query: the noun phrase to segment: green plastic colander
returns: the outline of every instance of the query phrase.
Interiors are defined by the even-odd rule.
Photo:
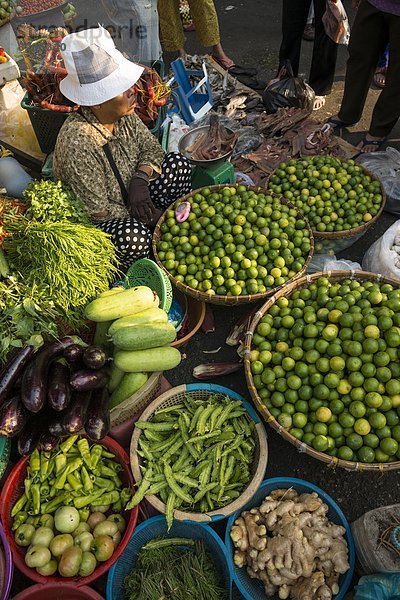
[[[5,472],[9,462],[10,453],[11,445],[11,441],[6,438],[0,437],[0,479],[2,478]]]
[[[141,285],[150,287],[152,289],[157,293],[160,299],[160,306],[164,311],[168,313],[172,305],[173,297],[172,285],[168,277],[154,261],[144,258],[136,261],[129,269],[126,275],[126,281],[129,287],[133,287]]]

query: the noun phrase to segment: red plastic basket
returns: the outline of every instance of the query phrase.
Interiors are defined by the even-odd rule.
[[[27,567],[24,559],[25,551],[15,543],[13,533],[11,529],[12,525],[11,511],[13,506],[22,494],[24,489],[24,483],[29,457],[24,457],[15,466],[4,484],[0,499],[0,516],[6,536],[10,546],[15,566],[26,576],[37,583],[43,584],[56,583],[65,583],[65,578],[55,576],[47,577],[42,576],[34,569]],[[138,516],[138,507],[126,514],[127,520],[127,527],[123,537],[111,558],[96,568],[90,576],[71,578],[67,581],[77,588],[89,584],[108,572],[111,567],[118,559],[125,549],[136,527]],[[100,443],[113,453],[124,469],[119,475],[123,483],[130,486],[134,492],[134,482],[131,472],[129,458],[127,454],[119,444],[109,437],[105,437]]]
[[[58,600],[104,600],[104,598],[94,590],[85,586],[77,588],[75,584],[66,582],[61,583],[50,583],[44,586],[39,584],[30,587],[13,597],[13,600],[41,600],[45,599]]]

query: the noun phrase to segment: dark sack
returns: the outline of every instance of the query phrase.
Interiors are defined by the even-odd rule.
[[[267,112],[271,114],[276,112],[281,108],[295,108],[306,109],[312,112],[315,96],[313,89],[302,79],[294,76],[290,61],[285,61],[284,65],[279,73],[278,78],[269,84],[263,92],[263,101]]]

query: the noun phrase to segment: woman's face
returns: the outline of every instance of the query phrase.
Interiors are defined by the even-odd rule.
[[[132,87],[127,90],[127,91],[104,103],[99,108],[99,114],[101,114],[102,120],[103,122],[114,123],[123,117],[131,114],[135,111],[136,103],[136,97]]]

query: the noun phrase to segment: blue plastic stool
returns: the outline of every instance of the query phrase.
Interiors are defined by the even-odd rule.
[[[178,59],[170,63],[174,74],[173,78],[168,84],[176,83],[177,85],[173,92],[174,100],[181,115],[187,124],[189,124],[203,117],[213,106],[212,91],[206,66],[204,62],[201,70],[187,70],[182,59]],[[193,87],[189,77],[201,77],[201,80]]]

